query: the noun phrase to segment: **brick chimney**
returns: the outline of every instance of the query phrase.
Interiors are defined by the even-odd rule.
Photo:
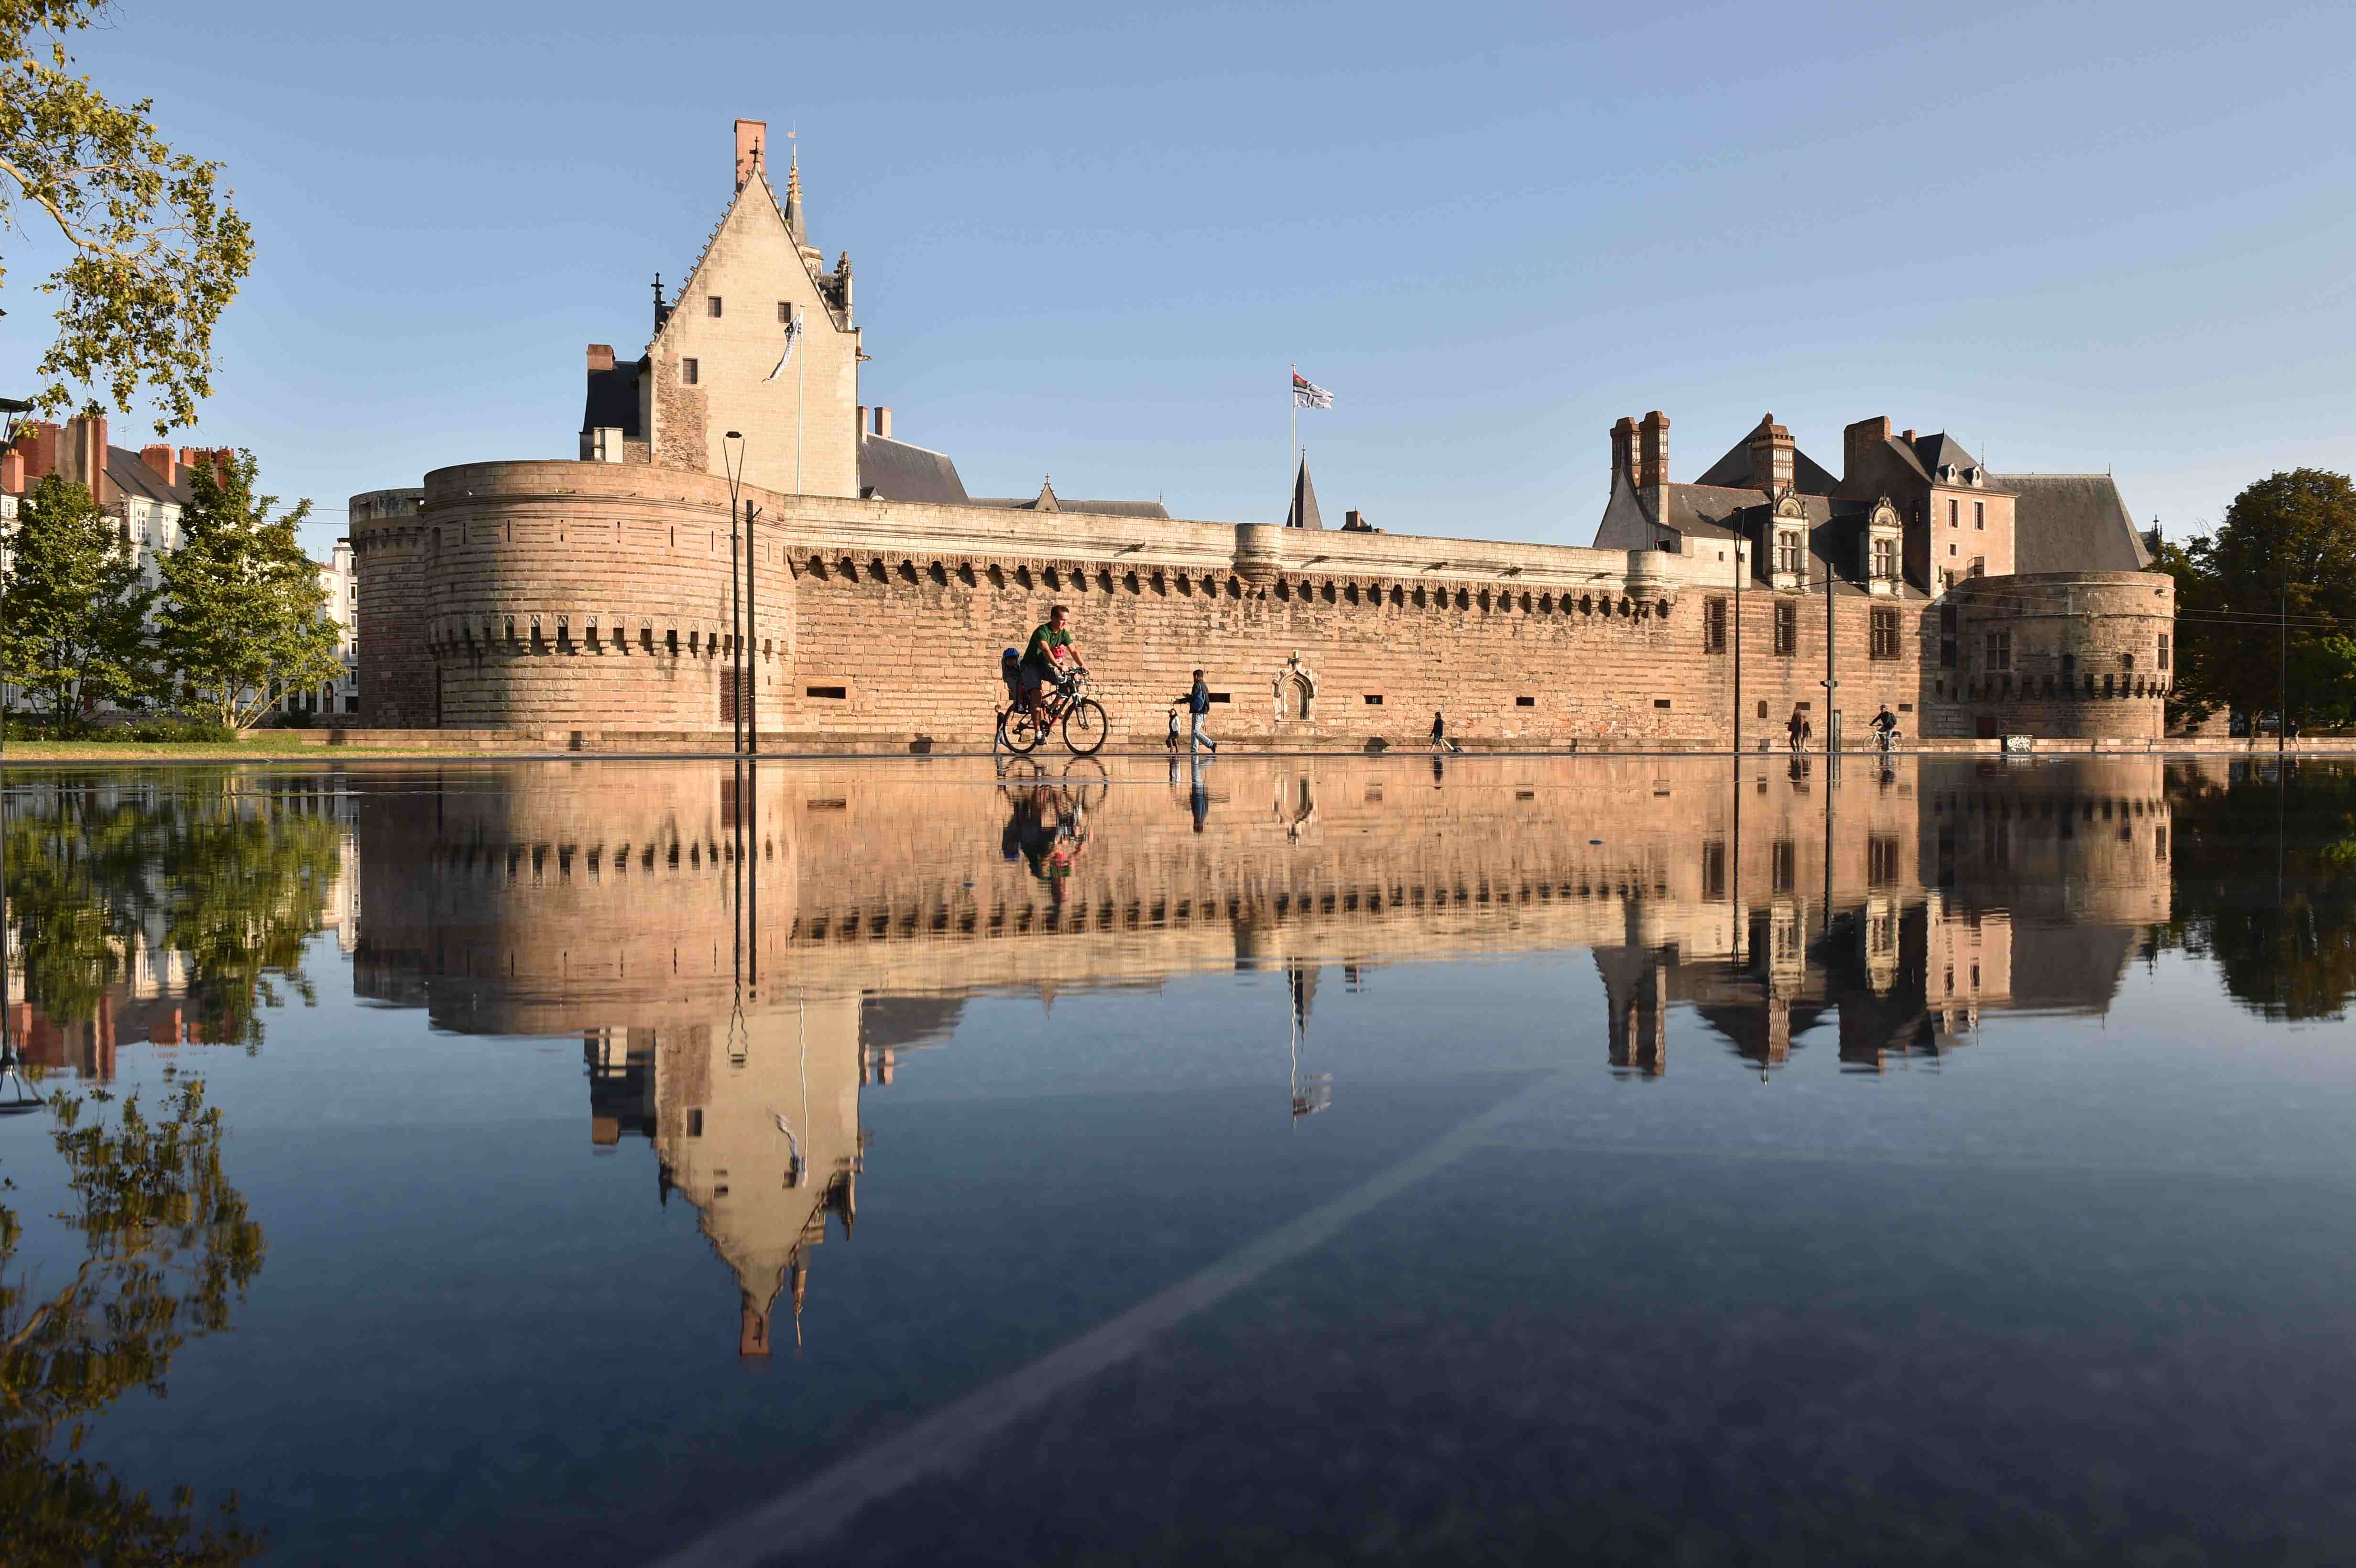
[[[859,405],[857,409],[857,417],[856,429],[863,435],[872,430],[871,409],[866,405]]]
[[[59,456],[59,472],[63,478],[81,484],[98,505],[104,507],[117,498],[106,473],[108,444],[107,421],[103,415],[84,414],[74,416],[66,425]]]
[[[586,370],[591,373],[612,370],[615,366],[615,352],[613,347],[607,344],[589,344],[586,348]]]
[[[1612,473],[1615,479],[1621,474],[1629,474],[1633,484],[1636,467],[1636,421],[1631,417],[1623,416],[1611,428],[1612,457]]]
[[[1751,484],[1754,487],[1771,494],[1794,486],[1794,444],[1787,428],[1774,422],[1772,412],[1765,414],[1750,437]]]
[[[874,411],[874,432],[878,437],[887,440],[893,439],[893,411],[887,406],[877,406]]]
[[[53,422],[42,421],[20,427],[14,450],[23,456],[25,478],[27,487],[56,471],[60,443],[60,428]]]
[[[157,443],[145,446],[141,451],[142,462],[168,486],[177,480],[177,453],[170,444]]]
[[[1875,450],[1890,438],[1891,423],[1887,416],[1878,416],[1847,425],[1844,431],[1844,480],[1852,483],[1863,482],[1862,461],[1866,453]]]
[[[24,453],[13,446],[0,452],[0,493],[22,496],[28,488]]]
[[[766,125],[765,122],[739,118],[734,123],[735,149],[735,188],[741,191],[755,174],[766,175]]]
[[[1669,483],[1668,453],[1669,419],[1660,411],[1648,411],[1639,425],[1638,458],[1635,481],[1639,487],[1666,486]]]

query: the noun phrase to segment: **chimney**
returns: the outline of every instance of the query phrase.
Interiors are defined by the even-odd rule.
[[[612,370],[615,366],[615,351],[610,344],[589,344],[586,349],[586,370],[591,373]]]
[[[874,424],[875,433],[878,437],[887,440],[893,439],[893,411],[887,406],[877,406],[874,411]]]
[[[1887,416],[1878,416],[1847,425],[1844,431],[1844,481],[1854,484],[1863,482],[1862,462],[1866,453],[1889,441],[1891,430],[1890,422]]]
[[[1794,486],[1794,446],[1788,429],[1774,422],[1772,412],[1766,414],[1749,440],[1751,486],[1771,494]]]
[[[764,122],[739,118],[734,123],[735,146],[734,188],[741,191],[755,174],[766,174],[766,125]]]
[[[168,486],[175,483],[177,476],[177,455],[174,448],[168,444],[157,443],[143,447],[141,453],[143,463]]]
[[[1910,427],[1901,432],[1899,439],[1905,443],[1911,446],[1914,443],[1917,438],[1917,432]]]
[[[54,472],[57,465],[60,438],[59,427],[53,422],[42,421],[21,427],[13,450],[23,456],[25,479],[28,487]]]
[[[1639,487],[1668,485],[1668,430],[1671,421],[1658,410],[1647,412],[1639,425],[1638,460],[1635,481]]]
[[[0,452],[0,493],[21,496],[28,489],[24,453],[13,446]]]
[[[863,437],[872,428],[871,411],[867,405],[859,405],[857,411],[857,420],[856,428]]]
[[[1622,473],[1629,474],[1633,484],[1636,466],[1636,422],[1632,417],[1622,416],[1611,429],[1612,454],[1612,472],[1614,479]]]
[[[59,471],[65,479],[81,484],[99,506],[103,507],[117,499],[105,472],[108,450],[107,421],[103,415],[81,414],[68,421],[59,458]]]

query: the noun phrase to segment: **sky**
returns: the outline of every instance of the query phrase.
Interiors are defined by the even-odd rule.
[[[1954,434],[1997,472],[2114,471],[2132,510],[2179,537],[2214,525],[2243,485],[2302,464],[2349,471],[2356,430],[2356,6],[2239,5],[1560,6],[773,5],[414,0],[381,7],[120,0],[75,54],[109,94],[145,98],[178,148],[220,162],[258,237],[255,271],[219,329],[216,391],[185,443],[251,447],[269,489],[319,503],[315,552],[339,532],[346,497],[460,461],[575,455],[585,343],[644,347],[654,273],[681,279],[731,197],[734,117],[798,133],[812,243],[851,255],[866,351],[861,400],[894,407],[896,436],[951,453],[971,493],[1162,497],[1175,517],[1277,521],[1289,494],[1289,367],[1333,391],[1335,410],[1300,416],[1328,524],[1352,507],[1391,531],[1589,544],[1603,507],[1612,421],[1657,408],[1670,415],[1672,477],[1689,481],[1770,411],[1836,472],[1844,424],[1869,416]],[[29,379],[50,325],[34,284],[58,257],[24,224],[0,295],[0,393]],[[139,445],[147,419],[116,416],[115,443]]]

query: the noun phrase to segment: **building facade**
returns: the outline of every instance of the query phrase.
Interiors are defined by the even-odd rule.
[[[782,198],[770,187],[758,122],[737,123],[733,199],[674,298],[658,286],[649,341],[635,358],[591,345],[577,460],[465,464],[351,500],[363,706],[374,723],[710,738],[732,732],[734,670],[750,669],[756,728],[774,742],[904,747],[987,741],[1001,695],[997,656],[1062,602],[1119,736],[1159,733],[1161,710],[1205,667],[1219,735],[1312,749],[1416,742],[1440,712],[1458,737],[1505,746],[1756,745],[1797,712],[1853,745],[1885,704],[1913,735],[2158,736],[2173,603],[2107,479],[1993,476],[1954,442],[1865,420],[1847,428],[1839,476],[1811,461],[1771,415],[1690,485],[1670,481],[1666,417],[1623,420],[1612,432],[1612,494],[1590,549],[1323,528],[1303,467],[1282,525],[1175,520],[1156,502],[968,495],[950,457],[894,436],[889,411],[861,403],[849,259],[826,271],[809,234],[798,166]]]
[[[9,545],[25,496],[52,474],[84,486],[119,529],[120,547],[141,567],[144,585],[151,591],[161,586],[160,559],[179,548],[183,512],[195,500],[187,476],[198,464],[224,464],[234,459],[234,449],[182,447],[155,443],[135,452],[109,443],[107,420],[102,415],[80,415],[62,424],[37,422],[26,426],[0,454],[0,573],[14,567]],[[349,539],[338,539],[327,561],[316,562],[324,610],[337,624],[345,673],[314,690],[288,692],[276,703],[280,712],[358,713],[357,579]],[[17,688],[0,685],[0,705],[15,711],[22,699]],[[113,703],[102,703],[100,712],[115,711]]]

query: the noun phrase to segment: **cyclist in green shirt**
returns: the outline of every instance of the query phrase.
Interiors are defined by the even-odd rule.
[[[1021,666],[1021,693],[1026,707],[1034,712],[1041,686],[1050,678],[1060,682],[1067,677],[1067,671],[1079,667],[1079,657],[1067,625],[1067,607],[1059,604],[1053,607],[1047,622],[1037,626],[1031,635]]]

